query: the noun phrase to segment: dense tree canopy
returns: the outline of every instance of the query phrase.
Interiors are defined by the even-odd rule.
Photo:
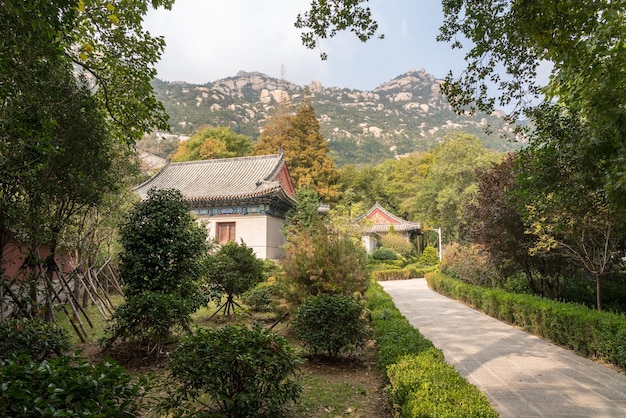
[[[342,197],[340,203],[349,208],[358,206],[361,212],[352,214],[357,216],[377,202],[389,207],[398,215],[421,222],[425,226],[442,226],[448,239],[457,239],[465,217],[465,206],[474,199],[476,192],[476,169],[489,167],[491,163],[498,161],[501,157],[485,148],[479,139],[469,134],[456,133],[448,136],[437,146],[428,152],[415,153],[406,158],[398,160],[388,160],[374,167],[363,167],[345,166],[340,171],[340,189]]]
[[[202,128],[195,133],[186,141],[180,143],[176,152],[171,161],[178,162],[222,158],[229,158],[243,156],[252,155],[254,151],[254,145],[252,139],[244,135],[235,133],[230,127],[219,126],[217,127],[206,127]]]
[[[2,247],[10,239],[17,239],[27,246],[31,254],[30,260],[37,264],[36,249],[44,243],[51,248],[47,270],[51,276],[55,268],[54,255],[61,232],[78,212],[98,205],[106,194],[118,191],[126,177],[119,170],[129,158],[129,147],[151,127],[166,128],[166,118],[162,105],[157,101],[150,85],[155,73],[154,67],[164,46],[163,39],[152,37],[141,29],[142,18],[149,7],[171,6],[171,0],[132,0],[123,2],[102,0],[41,0],[27,1],[9,0],[3,2],[0,11],[0,147],[0,240]]]
[[[539,237],[531,251],[540,254],[554,254],[567,258],[569,263],[585,270],[595,279],[597,287],[597,307],[601,308],[601,283],[603,278],[620,259],[624,252],[625,218],[623,213],[611,198],[612,193],[605,188],[601,167],[604,162],[589,154],[590,149],[578,146],[593,136],[592,127],[578,112],[566,109],[563,105],[544,104],[532,112],[535,126],[530,146],[520,152],[517,175],[519,184],[518,197],[525,222],[530,231]]]
[[[495,84],[500,91],[499,104],[515,103],[522,110],[529,107],[528,98],[543,93],[548,101],[555,100],[566,109],[577,114],[585,124],[587,135],[570,139],[579,151],[599,162],[594,168],[596,175],[604,178],[603,187],[610,192],[611,202],[623,208],[626,204],[624,190],[626,183],[622,168],[626,159],[626,64],[626,10],[622,1],[599,0],[595,1],[520,1],[502,0],[490,2],[476,2],[461,0],[443,0],[445,19],[439,39],[445,41],[454,41],[453,47],[462,47],[459,38],[467,38],[473,45],[466,56],[467,69],[458,79],[449,74],[443,89],[451,103],[459,110],[468,107],[490,111],[496,101],[488,87],[489,83]],[[540,86],[537,80],[537,70],[544,61],[551,66],[551,76],[547,86]]]
[[[428,225],[439,225],[443,230],[447,241],[461,238],[460,234],[465,218],[465,208],[467,204],[474,200],[477,190],[477,183],[476,170],[487,167],[501,158],[501,156],[486,149],[478,138],[468,134],[459,133],[448,137],[432,150],[433,156],[432,163],[414,198],[414,203],[419,209],[419,220]]]
[[[571,104],[576,103],[599,116],[598,109],[611,107],[610,103],[624,103],[626,95],[622,89],[611,88],[623,84],[626,74],[624,43],[626,28],[625,10],[622,3],[608,0],[559,2],[552,0],[531,1],[503,0],[488,2],[475,2],[463,0],[443,0],[444,19],[439,40],[453,42],[453,48],[463,48],[460,39],[465,38],[473,44],[465,57],[469,67],[456,82],[453,77],[448,77],[448,91],[455,104],[462,106],[473,103],[487,111],[494,101],[489,98],[487,83],[494,82],[501,91],[499,99],[501,104],[512,102],[523,105],[526,95],[540,93],[537,77],[537,69],[543,60],[552,64],[552,77],[543,92]],[[612,110],[623,114],[623,110]]]
[[[488,254],[493,266],[505,277],[513,277],[518,271],[524,274],[532,290],[537,294],[553,299],[560,297],[570,277],[575,273],[576,269],[563,255],[555,252],[542,252],[532,251],[538,240],[538,236],[529,232],[516,198],[519,194],[515,159],[513,155],[508,155],[501,163],[479,170],[477,182],[478,188],[476,199],[466,207],[467,231],[468,239],[482,246]]]

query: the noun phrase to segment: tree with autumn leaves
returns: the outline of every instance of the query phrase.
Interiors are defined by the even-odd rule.
[[[289,113],[289,105],[286,101],[281,103],[263,131],[255,148],[257,155],[270,154],[283,150],[288,168],[294,184],[297,188],[309,187],[315,190],[324,200],[332,200],[337,199],[339,175],[328,148],[326,141],[320,132],[320,127],[309,97],[305,98],[293,115]]]

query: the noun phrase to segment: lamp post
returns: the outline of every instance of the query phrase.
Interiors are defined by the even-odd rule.
[[[436,231],[438,234],[438,252],[439,260],[441,263],[442,259],[442,245],[441,228],[431,228],[431,230]]]

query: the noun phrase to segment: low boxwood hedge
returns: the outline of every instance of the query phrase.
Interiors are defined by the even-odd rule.
[[[431,273],[426,276],[429,287],[437,292],[464,302],[473,307],[495,318],[520,327],[538,336],[570,349],[584,356],[597,358],[618,366],[626,370],[626,315],[594,310],[582,305],[551,300],[532,295],[508,293],[502,290],[470,285],[439,273]]]
[[[378,365],[389,383],[389,392],[398,417],[458,417],[462,416],[475,417],[497,417],[486,396],[461,376],[453,367],[446,363],[443,354],[427,339],[420,334],[396,308],[391,298],[378,283],[373,283],[366,292],[367,306],[371,313],[372,325],[378,348]]]
[[[408,270],[409,270],[410,276],[410,278],[423,278],[428,273],[436,271],[438,269],[438,265],[424,266],[419,266],[409,265],[404,268]]]
[[[409,270],[401,269],[403,270],[397,269],[392,270],[380,270],[372,272],[373,276],[376,281],[402,280],[406,280],[410,278],[410,274]]]

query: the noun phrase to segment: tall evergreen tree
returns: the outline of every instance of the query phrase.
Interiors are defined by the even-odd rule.
[[[337,197],[339,175],[324,138],[320,132],[320,127],[309,97],[303,100],[295,115],[288,114],[288,105],[284,102],[280,105],[276,113],[269,121],[256,146],[256,154],[276,153],[281,148],[285,154],[285,159],[295,186],[299,188],[304,187],[311,187],[325,199],[332,200]]]

